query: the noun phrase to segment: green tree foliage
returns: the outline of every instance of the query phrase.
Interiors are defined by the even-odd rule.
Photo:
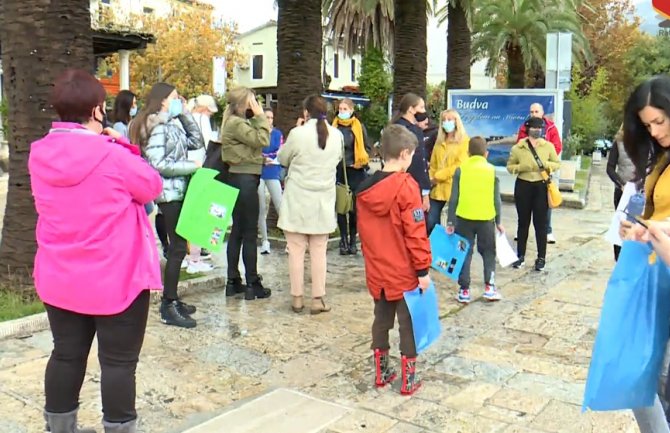
[[[572,74],[572,85],[570,91],[566,94],[566,98],[572,101],[572,122],[571,133],[579,137],[579,149],[569,149],[575,153],[592,150],[596,139],[607,136],[612,129],[611,122],[606,115],[606,96],[608,81],[607,72],[603,69],[599,69],[590,84],[585,90],[581,90],[585,78],[582,74],[581,68],[575,67]]]
[[[371,102],[369,106],[361,110],[361,119],[366,126],[371,139],[378,140],[380,132],[388,122],[388,114],[387,110],[388,96],[392,91],[392,79],[388,69],[388,63],[381,50],[370,46],[364,53],[361,64],[361,73],[358,79],[360,90],[369,98]]]

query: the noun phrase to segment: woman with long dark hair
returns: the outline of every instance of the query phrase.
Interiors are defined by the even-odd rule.
[[[624,149],[634,164],[637,181],[644,179],[645,207],[642,219],[662,222],[670,217],[670,77],[663,75],[654,77],[640,84],[629,97],[624,110],[623,135]],[[661,402],[658,398],[653,407],[634,409],[633,412],[638,423],[641,433],[669,433],[669,429]],[[639,233],[645,231],[642,226],[633,224],[626,220],[621,223],[620,235],[622,239],[639,239]],[[667,385],[665,399],[669,397],[669,391]]]
[[[163,191],[156,201],[163,215],[169,242],[166,268],[165,266],[163,296],[160,308],[161,321],[166,324],[180,327],[193,328],[198,323],[190,316],[196,312],[195,307],[182,302],[179,298],[177,291],[181,266],[186,254],[187,241],[176,233],[176,229],[190,177],[203,164],[199,161],[187,160],[188,150],[197,150],[204,146],[202,134],[175,87],[166,83],[157,83],[152,88],[142,109],[130,126],[131,141],[140,145],[146,159],[161,175],[163,182]]]
[[[263,110],[252,90],[242,87],[230,91],[227,96],[228,105],[223,116],[221,132],[222,154],[226,182],[240,191],[233,211],[231,231],[227,246],[228,277],[226,287],[226,296],[234,296],[242,292],[246,301],[271,297],[271,290],[262,286],[262,279],[257,270],[257,242],[259,211],[258,191],[264,160],[262,150],[270,144],[270,127]],[[246,285],[243,285],[239,267],[239,260],[241,252],[246,274]]]
[[[136,433],[136,370],[145,332],[150,301],[149,289],[160,289],[160,264],[156,248],[146,235],[152,230],[143,206],[160,194],[162,186],[159,174],[141,158],[139,149],[114,130],[103,126],[105,114],[105,90],[100,82],[85,70],[67,70],[55,81],[51,101],[59,117],[47,135],[32,144],[28,163],[38,219],[36,230],[37,250],[33,275],[36,291],[45,305],[53,340],[54,347],[46,367],[44,388],[46,397],[45,410],[48,431],[52,433],[91,433],[96,431],[76,428],[80,394],[93,339],[97,338],[104,429],[106,433]]]
[[[346,168],[346,179],[352,191],[357,191],[361,183],[366,179],[371,149],[366,128],[354,114],[355,107],[353,101],[347,97],[339,102],[337,115],[332,124],[341,132],[344,138],[344,161]],[[341,240],[339,245],[340,255],[355,255],[358,251],[356,243],[357,237],[357,221],[354,199],[354,208],[346,215],[338,215],[337,217]],[[337,166],[337,183],[345,184],[343,164]]]
[[[137,108],[136,95],[132,92],[128,90],[123,90],[118,93],[115,99],[112,116],[114,123],[112,128],[127,138],[129,135],[128,130],[128,126],[132,119],[137,113]]]
[[[303,104],[303,117],[306,123],[291,130],[278,156],[280,163],[287,168],[286,186],[279,213],[278,227],[284,230],[288,246],[290,279],[293,311],[299,313],[303,308],[305,252],[309,249],[311,262],[312,300],[310,310],[312,315],[330,311],[323,299],[326,292],[327,246],[329,234],[335,230],[336,224],[335,210],[336,168],[341,162],[342,157],[343,137],[341,132],[326,122],[327,103],[322,97],[315,95],[307,98]]]

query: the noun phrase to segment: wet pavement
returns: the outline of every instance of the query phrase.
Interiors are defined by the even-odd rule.
[[[138,408],[142,433],[180,433],[229,409],[281,388],[334,407],[331,412],[319,404],[306,411],[298,399],[277,414],[286,428],[246,427],[244,423],[271,412],[270,408],[232,417],[236,431],[284,432],[310,431],[324,433],[367,432],[408,433],[433,432],[522,433],[545,432],[637,432],[629,413],[580,414],[580,407],[602,295],[613,263],[611,247],[603,238],[612,214],[612,188],[602,167],[595,167],[586,210],[554,210],[553,224],[558,244],[549,246],[546,271],[499,269],[496,278],[504,300],[491,304],[479,299],[464,308],[455,301],[456,284],[435,273],[444,335],[420,358],[418,368],[425,386],[413,397],[402,397],[392,389],[374,389],[370,344],[372,301],[365,288],[362,257],[337,256],[337,251],[328,251],[328,300],[334,311],[316,316],[291,312],[286,253],[277,249],[259,261],[266,285],[273,289],[273,298],[249,302],[224,296],[223,289],[189,295],[184,299],[198,306],[198,328],[188,330],[166,327],[158,321],[157,307],[153,305],[138,371]],[[42,332],[28,337],[0,341],[0,433],[42,432],[43,373],[51,346],[50,333]],[[80,419],[87,425],[100,425],[99,369],[94,349],[82,391]],[[473,261],[473,296],[481,297],[481,259],[476,255]],[[510,232],[516,228],[514,207],[505,204],[503,222]],[[323,415],[323,423],[309,431],[297,427]],[[397,334],[394,330],[391,339],[397,365]],[[531,240],[527,257],[532,262],[534,244]],[[234,431],[213,427],[212,432]]]

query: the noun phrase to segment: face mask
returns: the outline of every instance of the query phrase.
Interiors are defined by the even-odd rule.
[[[541,130],[539,129],[530,129],[528,132],[529,137],[536,139],[541,137]]]
[[[254,114],[253,110],[249,109],[248,108],[245,112],[245,117],[246,119],[250,119],[254,117]]]
[[[170,102],[168,110],[171,117],[176,117],[182,114],[183,110],[182,101],[179,99],[172,99]]]
[[[99,107],[101,112],[102,112],[102,119],[100,120],[97,119],[94,113],[93,119],[97,122],[101,124],[103,130],[108,127],[108,124],[106,112],[104,111],[102,107]]]
[[[131,117],[135,117],[137,114],[138,108],[136,107],[132,107],[129,112],[129,113]]]
[[[450,133],[454,131],[455,129],[455,122],[451,120],[444,120],[442,124],[444,130],[448,133]]]
[[[338,114],[338,118],[342,120],[348,120],[350,119],[352,114],[349,112],[343,112],[345,113],[340,113]]]
[[[421,122],[425,121],[428,117],[426,113],[424,112],[416,112],[414,116],[417,122]]]

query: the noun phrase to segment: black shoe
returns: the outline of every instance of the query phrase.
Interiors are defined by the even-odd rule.
[[[245,287],[242,283],[241,278],[236,278],[227,280],[225,293],[227,297],[235,296],[242,293],[245,293]]]
[[[356,237],[351,238],[349,244],[348,253],[351,255],[356,255],[358,252],[358,250],[356,242]]]
[[[200,254],[202,258],[205,258],[210,256],[211,254],[209,251],[203,248],[202,249]]]
[[[538,258],[535,263],[535,271],[541,271],[545,268],[546,262],[546,260],[542,258]]]
[[[262,282],[262,277],[258,275],[258,278],[253,282],[247,285],[245,293],[245,300],[249,300],[269,298],[271,295],[271,290],[263,287]]]
[[[180,309],[179,305],[179,301],[168,301],[164,300],[161,304],[160,309],[160,314],[161,322],[168,325],[176,326],[186,328],[196,328],[197,322],[187,314]]]
[[[523,256],[520,256],[518,260],[512,264],[512,267],[516,269],[518,269],[525,265],[525,261]]]
[[[185,303],[179,300],[175,302],[179,303],[178,304],[178,307],[182,313],[182,314],[191,315],[196,313],[197,309],[195,306]]]
[[[349,246],[347,241],[343,239],[342,239],[339,244],[339,254],[342,255],[346,255],[350,254],[349,251]]]

